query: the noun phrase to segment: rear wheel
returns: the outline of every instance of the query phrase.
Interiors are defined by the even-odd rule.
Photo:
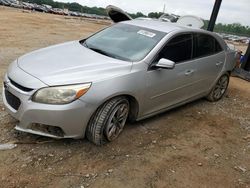
[[[212,102],[214,102],[220,100],[224,95],[225,94],[228,87],[229,81],[229,74],[225,74],[221,76],[210,93],[207,97],[208,100]]]
[[[90,141],[97,145],[101,145],[114,140],[119,136],[123,129],[129,114],[129,104],[128,100],[124,97],[117,97],[108,101],[101,106],[92,117],[89,123],[86,131],[86,135],[89,141]]]

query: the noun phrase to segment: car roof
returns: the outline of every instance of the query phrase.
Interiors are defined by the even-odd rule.
[[[189,31],[193,31],[202,30],[200,29],[195,29],[188,27],[179,25],[175,23],[165,22],[158,20],[147,20],[133,19],[135,20],[131,20],[120,22],[123,23],[133,25],[141,27],[145,27],[146,28],[163,32],[168,33],[172,32],[173,31],[180,30]]]
[[[120,22],[121,23],[129,24],[132,25],[146,28],[150,29],[167,33],[169,33],[173,31],[186,32],[190,32],[207,34],[212,36],[217,39],[217,40],[225,50],[227,46],[224,40],[218,35],[216,33],[201,29],[197,28],[187,27],[189,26],[183,26],[176,23],[166,22],[165,22],[158,20],[146,20],[134,19],[132,20],[131,20]]]

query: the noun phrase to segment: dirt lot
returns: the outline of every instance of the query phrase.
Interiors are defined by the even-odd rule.
[[[123,133],[118,140],[102,147],[97,147],[85,140],[56,140],[18,132],[13,129],[16,122],[6,113],[1,101],[0,105],[0,143],[17,143],[17,147],[11,150],[0,151],[0,183],[1,187],[101,187],[107,188],[112,187],[231,187],[250,187],[250,83],[236,78],[232,78],[227,95],[220,101],[216,103],[210,103],[202,99],[174,110],[137,123],[127,125]],[[1,80],[9,63],[26,52],[53,44],[81,38],[106,26],[105,24],[88,20],[70,19],[64,17],[39,13],[25,13],[21,11],[0,6],[0,72]]]

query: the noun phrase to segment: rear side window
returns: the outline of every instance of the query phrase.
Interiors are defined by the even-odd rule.
[[[177,36],[170,40],[162,50],[159,55],[160,56],[159,59],[163,58],[168,59],[177,63],[190,60],[192,55],[192,35],[190,34],[184,34]]]
[[[195,41],[194,53],[194,58],[202,57],[214,54],[219,52],[223,50],[222,49],[220,45],[217,40],[213,37],[209,35],[203,34],[195,34],[194,41]]]

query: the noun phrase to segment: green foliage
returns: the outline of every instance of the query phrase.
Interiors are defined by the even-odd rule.
[[[221,32],[226,33],[239,35],[250,36],[250,30],[249,26],[244,26],[239,23],[225,24],[219,23],[217,24],[216,25],[214,31],[217,32]]]
[[[204,24],[205,25],[201,28],[204,29],[206,30],[208,28],[209,20],[203,20]]]
[[[225,24],[219,23],[215,25],[214,31],[220,33],[224,33],[237,35],[246,36],[250,37],[250,27],[248,26],[244,26],[239,23]],[[207,29],[209,21],[208,20],[204,20],[204,24],[205,22],[203,29]]]
[[[164,14],[161,12],[150,12],[148,15],[149,18],[155,18],[157,19],[162,15]]]
[[[143,17],[147,17],[147,16],[140,12],[138,12],[135,14],[127,13],[133,18]]]

